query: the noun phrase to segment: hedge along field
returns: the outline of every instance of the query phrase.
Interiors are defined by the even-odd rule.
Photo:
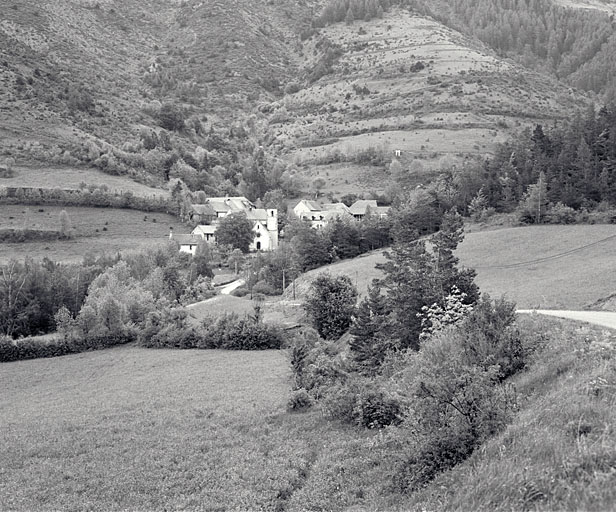
[[[25,256],[40,258],[47,257],[55,261],[70,262],[81,261],[86,253],[100,254],[137,249],[156,243],[164,243],[168,238],[170,226],[177,233],[186,233],[189,229],[179,222],[177,218],[167,214],[123,209],[48,206],[0,205],[0,229],[26,229],[60,231],[60,211],[66,210],[74,230],[72,239],[66,240],[0,244],[0,263],[16,258],[21,259]]]
[[[352,479],[351,490],[374,479],[374,471],[384,472],[378,465],[366,467],[366,456],[352,462],[366,434],[325,421],[319,412],[287,413],[285,409],[291,386],[289,361],[283,351],[252,352],[208,350],[151,350],[128,346],[108,350],[47,359],[2,364],[0,376],[0,442],[3,448],[0,463],[0,510],[127,510],[191,509],[198,510],[306,510],[308,502],[338,509],[356,500],[347,488],[335,494],[304,496],[297,492],[306,482],[313,466],[336,467],[349,459],[345,474],[340,473],[338,480]],[[355,482],[355,469],[364,476]]]

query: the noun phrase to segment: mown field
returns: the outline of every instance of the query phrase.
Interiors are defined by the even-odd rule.
[[[60,229],[60,211],[66,210],[74,230],[74,237],[70,240],[16,243],[1,243],[0,248],[0,262],[5,262],[12,258],[23,259],[25,255],[37,258],[47,257],[55,261],[80,261],[86,253],[99,254],[138,249],[156,243],[165,243],[171,226],[175,233],[185,233],[189,230],[174,217],[166,214],[123,209],[74,207],[6,205],[0,205],[0,228],[49,230],[56,231]]]
[[[519,407],[508,426],[476,451],[469,460],[446,472],[418,493],[403,495],[391,485],[400,455],[392,448],[389,431],[374,432],[346,427],[318,412],[288,413],[285,407],[291,384],[290,366],[285,351],[241,352],[142,349],[130,346],[51,359],[2,364],[0,374],[0,510],[228,510],[249,511],[362,510],[611,510],[616,500],[616,441],[614,437],[615,357],[613,332],[556,320],[529,317],[521,320],[523,330],[535,333],[538,350],[526,370],[513,379]]]
[[[477,282],[482,291],[494,297],[505,295],[508,299],[516,302],[519,308],[570,309],[580,309],[614,293],[616,288],[613,278],[614,258],[616,251],[616,225],[593,225],[547,226],[517,227],[467,233],[457,252],[461,265],[477,269]],[[378,251],[311,271],[298,279],[296,289],[298,297],[302,297],[308,289],[310,281],[320,273],[329,272],[334,275],[345,274],[351,278],[361,294],[365,294],[368,286],[374,278],[381,277],[382,273],[374,268],[376,264],[385,261],[382,251]],[[291,291],[287,289],[284,297],[289,298]]]
[[[570,226],[538,226],[469,233],[457,252],[462,264],[477,269],[477,282],[483,291],[493,296],[504,294],[521,308],[581,309],[616,291],[616,284],[613,279],[614,259],[616,252],[616,225],[574,225]]]
[[[15,167],[15,177],[0,179],[0,186],[13,187],[30,187],[52,189],[56,188],[69,189],[79,189],[83,183],[88,185],[107,186],[110,192],[124,192],[128,191],[139,196],[160,196],[167,197],[170,193],[166,190],[150,187],[123,177],[106,174],[95,169],[85,168],[78,168],[63,166],[32,166],[28,167]]]
[[[287,414],[285,407],[290,391],[290,368],[284,351],[244,352],[151,350],[127,347],[122,348],[51,359],[2,364],[0,375],[0,448],[0,509],[5,510],[305,510],[305,495],[291,496],[304,485],[314,464],[331,465],[332,451],[345,449],[360,441],[364,435],[323,421],[321,414]],[[309,499],[324,504],[318,493]]]

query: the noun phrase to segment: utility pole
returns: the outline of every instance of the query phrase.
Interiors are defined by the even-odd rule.
[[[537,219],[536,223],[538,224],[540,223],[541,203],[541,182],[542,182],[541,178],[541,174],[540,173],[538,184],[538,200],[537,215]]]

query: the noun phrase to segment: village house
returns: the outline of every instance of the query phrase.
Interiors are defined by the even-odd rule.
[[[350,212],[356,220],[360,220],[364,218],[367,214],[375,215],[381,218],[387,217],[389,214],[390,207],[386,207],[378,206],[376,200],[357,200],[350,208]]]
[[[243,212],[251,223],[254,234],[254,238],[250,245],[250,250],[257,251],[274,251],[278,246],[278,215],[276,209],[264,209],[258,208],[245,197],[216,197],[207,199],[205,203],[192,205],[190,215],[192,222],[197,224],[190,235],[179,235],[173,238],[180,244],[180,251],[193,254],[200,240],[215,244],[217,227],[220,219],[230,214]]]
[[[389,213],[390,207],[379,207],[376,200],[357,200],[350,208],[343,203],[331,203],[322,205],[314,201],[308,200],[302,200],[292,209],[297,217],[303,220],[310,221],[312,227],[319,230],[335,219],[353,219],[360,220],[364,218],[367,214],[376,215],[381,218],[386,217]]]
[[[330,222],[337,218],[348,219],[352,219],[352,215],[349,208],[343,203],[330,203],[321,205],[315,201],[305,200],[301,200],[293,209],[294,214],[299,218],[310,222],[313,229],[320,229],[324,227]]]
[[[178,243],[180,252],[191,254],[193,256],[195,255],[198,244],[203,240],[200,236],[193,234],[184,234],[174,235],[171,229],[170,231],[169,238],[177,243]]]

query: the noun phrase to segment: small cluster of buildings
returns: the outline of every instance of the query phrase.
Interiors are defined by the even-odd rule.
[[[361,220],[368,214],[377,216],[381,218],[388,216],[390,207],[386,207],[378,206],[376,200],[358,200],[349,207],[343,203],[338,203],[320,204],[315,201],[307,200],[301,200],[293,209],[294,214],[299,218],[310,222],[313,228],[318,229],[322,228],[335,219],[350,219]]]
[[[194,255],[198,245],[202,240],[212,244],[216,242],[215,234],[220,220],[228,215],[243,212],[251,223],[254,237],[249,247],[251,251],[274,251],[278,246],[278,213],[276,209],[266,209],[258,208],[245,197],[216,197],[208,199],[204,204],[193,204],[190,214],[191,221],[197,224],[191,234],[175,235],[171,232],[170,237],[180,245],[180,252],[185,252]]]
[[[204,204],[193,204],[190,214],[190,220],[197,225],[190,234],[174,235],[171,230],[169,237],[179,244],[181,252],[195,254],[198,244],[203,241],[210,243],[216,243],[216,232],[220,219],[232,214],[242,212],[253,225],[252,229],[254,237],[250,245],[250,251],[274,251],[278,246],[279,241],[278,224],[278,210],[258,208],[246,198],[241,197],[215,197],[207,199]],[[320,204],[315,201],[301,199],[293,209],[295,216],[310,223],[314,229],[320,229],[324,227],[335,219],[360,220],[369,214],[385,218],[389,212],[389,207],[378,207],[376,200],[359,200],[349,207],[343,203]]]

